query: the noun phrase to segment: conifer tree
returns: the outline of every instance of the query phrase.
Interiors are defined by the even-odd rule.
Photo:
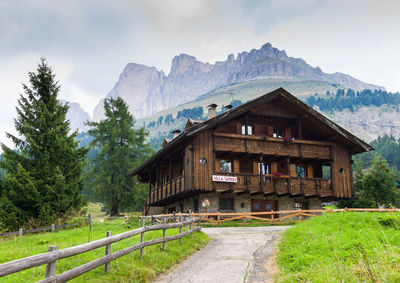
[[[82,171],[85,164],[87,149],[79,147],[79,142],[75,140],[77,132],[70,134],[70,125],[66,118],[69,105],[60,103],[57,99],[60,89],[59,84],[55,80],[55,75],[45,59],[41,58],[36,72],[29,72],[29,85],[22,84],[25,95],[21,94],[16,108],[17,114],[15,121],[15,127],[18,135],[7,134],[17,148],[13,150],[2,143],[4,161],[0,161],[0,167],[6,170],[0,204],[0,229],[14,229],[22,226],[28,221],[42,225],[46,225],[53,222],[58,218],[66,216],[74,210],[79,210],[85,203],[85,199],[81,193],[83,184],[82,177]]]
[[[119,97],[115,99],[111,98],[105,100],[104,105],[105,114],[106,118],[99,122],[91,122],[87,124],[92,127],[88,132],[93,138],[91,145],[99,149],[98,155],[94,158],[92,166],[86,176],[89,181],[89,185],[94,189],[95,198],[103,203],[111,216],[118,215],[120,209],[129,209],[138,210],[143,207],[146,195],[146,188],[142,185],[136,183],[136,179],[127,175],[146,158],[148,157],[151,152],[150,144],[146,143],[147,133],[144,128],[134,129],[134,118],[129,112],[127,104]]]

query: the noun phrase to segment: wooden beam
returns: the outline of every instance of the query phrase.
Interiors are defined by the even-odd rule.
[[[247,191],[243,191],[241,192],[237,192],[236,194],[237,196],[246,194],[250,193]]]
[[[263,192],[253,192],[255,193],[251,192],[250,191],[250,196],[259,195],[259,194],[263,194]]]
[[[221,159],[232,154],[234,152],[230,151],[225,151],[227,152],[223,152],[219,157]]]

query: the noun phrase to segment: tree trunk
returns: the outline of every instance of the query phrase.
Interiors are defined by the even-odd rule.
[[[115,184],[114,179],[114,174],[112,174],[111,178],[111,182],[110,199],[110,216],[118,216],[118,204],[116,200],[116,197],[114,187]]]

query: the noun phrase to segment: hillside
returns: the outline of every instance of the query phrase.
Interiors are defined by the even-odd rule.
[[[375,96],[375,100],[384,102],[376,105],[372,104],[365,105],[365,101],[356,99],[351,109],[346,108],[347,98],[343,93],[356,93],[351,89],[345,89],[344,86],[322,82],[276,79],[258,79],[241,83],[233,84],[211,91],[201,96],[195,100],[152,115],[143,119],[137,119],[137,126],[145,126],[150,132],[150,140],[153,147],[159,148],[164,137],[172,137],[171,131],[177,129],[182,130],[186,122],[187,118],[199,118],[206,119],[207,105],[214,103],[218,105],[217,111],[221,111],[223,106],[229,104],[233,101],[237,105],[244,103],[277,88],[282,87],[309,104],[319,111],[319,104],[315,103],[309,103],[316,97],[321,101],[332,101],[335,93],[342,98],[339,101],[333,100],[335,107],[325,108],[321,112],[332,120],[363,139],[369,142],[376,138],[385,134],[392,135],[396,137],[400,137],[400,107],[396,103],[397,99],[400,99],[400,94],[396,93],[388,93],[385,91],[375,91],[377,92],[364,91],[359,93],[369,93]],[[389,96],[394,97],[393,101],[386,102],[380,98]],[[198,116],[199,111],[192,111],[199,107],[203,108],[202,115]],[[190,114],[186,116],[181,114],[183,110]]]
[[[285,82],[319,82],[325,84],[332,84],[357,90],[367,89],[385,89],[382,87],[362,82],[348,75],[340,73],[329,74],[325,73],[318,67],[314,68],[301,59],[287,56],[285,50],[279,50],[267,42],[259,49],[253,49],[249,52],[245,51],[236,55],[230,54],[225,61],[218,61],[214,64],[204,63],[189,55],[182,54],[173,58],[169,74],[165,75],[163,71],[158,71],[155,67],[151,67],[134,63],[127,64],[112,90],[105,97],[121,97],[126,101],[135,117],[142,118],[153,114],[197,99],[202,95],[225,86],[255,80],[266,80],[272,84],[281,86]],[[96,122],[103,117],[103,104],[101,99],[94,111],[93,118]],[[310,88],[308,92],[314,92]]]

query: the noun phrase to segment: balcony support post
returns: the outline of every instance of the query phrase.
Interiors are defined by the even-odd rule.
[[[300,119],[298,122],[298,131],[299,139],[302,139],[302,123]]]
[[[172,158],[170,154],[169,159],[169,182],[170,180],[169,185],[169,196],[172,196]]]
[[[162,158],[160,162],[161,178],[160,185],[159,187],[161,191],[161,195],[160,198],[163,199],[163,187],[164,183],[163,176],[163,163]]]
[[[290,163],[290,159],[288,155],[286,158],[287,169],[288,175],[289,177],[287,181],[288,193],[291,194],[291,174]]]
[[[264,173],[262,169],[263,169],[263,155],[264,154],[260,153],[259,158],[259,169],[258,167],[260,178],[260,191],[263,192],[263,188],[264,178]]]
[[[149,169],[149,194],[148,199],[149,197],[149,203],[151,201],[150,197],[151,199],[151,166]]]

